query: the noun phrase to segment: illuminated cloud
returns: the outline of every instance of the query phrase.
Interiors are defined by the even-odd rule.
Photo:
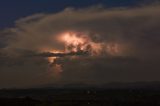
[[[158,65],[160,57],[160,48],[159,50],[160,42],[160,14],[160,6],[156,4],[157,5],[146,6],[131,8],[120,8],[106,9],[99,7],[95,7],[77,10],[72,8],[68,8],[61,12],[54,14],[38,14],[17,20],[14,28],[10,28],[5,30],[4,32],[7,37],[7,42],[5,48],[3,48],[1,55],[0,66],[1,70],[0,72],[0,85],[8,87],[18,86],[22,87],[38,85],[42,84],[54,83],[58,83],[60,84],[81,82],[86,83],[91,83],[95,84],[104,83],[112,81],[132,81],[155,80],[159,80],[159,69]],[[60,37],[62,33],[66,33],[67,32],[75,32],[79,35],[78,33],[82,33],[86,35],[92,44],[93,47],[97,48],[98,51],[102,49],[103,52],[98,56],[70,58],[71,57],[58,58],[56,61],[56,65],[62,65],[57,68],[64,71],[60,73],[61,77],[58,81],[53,74],[53,75],[51,70],[47,71],[50,64],[42,55],[42,57],[30,56],[39,53],[44,53],[54,51],[61,51],[65,50],[64,44],[58,41],[56,37]],[[32,82],[29,77],[35,78],[35,82]],[[57,69],[53,63],[53,70]],[[74,46],[72,49],[76,47],[77,41]],[[71,40],[70,36],[66,38]],[[80,47],[87,48],[84,45]],[[56,74],[59,72],[52,72]],[[75,37],[74,39],[71,42],[75,41]],[[24,80],[23,76],[26,76]],[[11,79],[8,77],[12,76]],[[5,77],[1,77],[2,76],[7,76]],[[68,44],[70,45],[70,41]],[[84,44],[86,43],[80,42]],[[7,57],[3,55],[7,55]]]
[[[160,24],[159,26],[160,20],[159,22],[160,14],[159,16],[160,9],[160,5],[155,5],[151,6],[147,6],[134,8],[128,8],[106,9],[94,7],[90,8],[77,10],[71,9],[65,9],[64,11],[54,14],[38,14],[24,18],[20,19],[21,20],[16,21],[16,27],[11,29],[11,34],[13,34],[13,38],[10,41],[8,45],[9,48],[17,49],[38,50],[43,48],[64,49],[63,45],[59,44],[53,37],[59,36],[59,34],[67,31],[75,31],[88,33],[89,36],[93,39],[98,42],[117,42],[122,45],[126,45],[130,47],[125,47],[128,55],[132,55],[134,54],[142,56],[148,55],[158,55],[160,51],[156,48],[159,41],[159,30]]]

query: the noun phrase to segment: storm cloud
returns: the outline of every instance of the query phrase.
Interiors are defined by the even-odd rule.
[[[19,19],[15,23],[15,27],[13,28],[6,29],[0,36],[7,35],[7,39],[4,46],[1,51],[6,53],[2,53],[1,57],[0,70],[0,85],[7,87],[13,87],[15,86],[22,87],[52,83],[57,83],[61,84],[70,83],[88,83],[97,84],[110,82],[115,81],[145,81],[160,80],[158,75],[160,74],[159,70],[160,48],[160,7],[159,3],[154,5],[130,8],[114,8],[110,9],[99,6],[82,9],[66,8],[65,10],[58,13],[51,14],[37,14]],[[47,61],[41,57],[26,57],[23,55],[27,52],[33,54],[39,52],[44,48],[60,50],[64,50],[64,46],[58,42],[57,43],[56,37],[61,33],[65,32],[70,31],[84,32],[88,34],[95,42],[102,43],[110,43],[115,42],[120,45],[123,49],[121,55],[113,57],[106,55],[102,55],[94,57],[79,57],[75,59],[71,59],[68,57],[58,59],[57,62],[58,64],[62,64],[63,71],[61,74],[61,79],[57,80],[51,75],[46,72],[48,65]],[[30,81],[30,77],[35,78],[35,82]],[[41,74],[42,76],[39,81],[38,74]],[[23,78],[25,74],[29,77]],[[12,63],[15,65],[7,66]],[[23,64],[24,65],[19,65],[18,63]],[[8,83],[13,83],[11,84],[5,85]],[[8,77],[12,76],[11,79]]]

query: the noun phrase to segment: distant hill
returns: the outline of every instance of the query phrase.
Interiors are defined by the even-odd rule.
[[[93,85],[81,83],[74,83],[62,85],[54,84],[47,85],[44,87],[39,87],[42,88],[46,89],[48,88],[52,89],[53,88],[60,88],[65,89],[69,88],[67,89],[72,88],[78,89],[87,88],[91,88],[106,89],[152,89],[156,90],[157,88],[159,91],[160,87],[160,82],[158,81],[153,81],[149,82],[113,82],[99,85],[95,85],[91,84]]]

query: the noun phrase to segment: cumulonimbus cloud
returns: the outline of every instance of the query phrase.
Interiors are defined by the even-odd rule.
[[[158,73],[158,60],[160,57],[160,48],[159,50],[160,42],[160,13],[160,5],[152,5],[148,6],[129,8],[120,8],[108,9],[96,7],[81,9],[68,8],[58,13],[42,14],[38,14],[27,17],[17,20],[14,28],[10,28],[4,31],[7,38],[7,44],[5,41],[5,46],[2,51],[4,50],[10,53],[17,51],[18,53],[22,54],[27,52],[26,50],[35,52],[39,51],[44,48],[54,49],[58,50],[62,50],[65,48],[55,39],[61,33],[68,31],[74,31],[87,33],[95,42],[111,43],[114,42],[121,45],[124,49],[123,56],[127,56],[123,58],[106,57],[86,58],[81,59],[79,58],[74,60],[66,58],[60,59],[57,61],[63,64],[64,71],[62,74],[62,79],[59,83],[64,83],[77,82],[96,83],[112,81],[133,81],[150,79],[151,80],[159,80]],[[34,69],[30,68],[26,69],[27,65],[25,63],[30,64],[30,62],[37,61],[37,58],[30,59],[26,59],[26,57],[19,57],[15,60],[23,60],[25,65],[21,65],[24,67],[19,67],[17,63],[11,68],[1,65],[3,72],[1,75],[9,76],[5,73],[9,73],[12,69],[17,70],[33,70],[37,69],[40,70],[45,68],[46,61],[38,63],[44,68],[36,68],[40,66],[34,63]],[[39,84],[37,79],[36,83],[30,81],[27,85],[23,84],[20,86],[26,86],[30,85]],[[142,59],[140,58],[147,60],[147,62],[143,61],[144,62],[138,61]],[[152,75],[148,73],[150,73],[152,68],[155,71],[152,71]],[[45,72],[40,71],[42,75]],[[15,78],[14,83],[18,80]],[[44,81],[46,83],[49,78]],[[24,71],[25,74],[29,72]],[[23,75],[21,72],[19,76]],[[8,82],[12,82],[10,79]],[[43,61],[42,57],[40,60]],[[50,82],[55,81],[51,80]],[[3,55],[0,56],[3,57]]]
[[[148,6],[133,8],[110,9],[96,8],[89,8],[77,10],[73,9],[65,9],[64,11],[54,14],[38,14],[27,17],[16,21],[16,27],[10,29],[10,33],[13,38],[9,42],[8,47],[11,48],[22,49],[35,50],[44,47],[59,49],[63,49],[62,45],[58,44],[58,42],[51,37],[59,35],[57,34],[67,31],[72,31],[88,32],[92,38],[100,42],[113,42],[111,41],[119,42],[124,45],[127,45],[128,53],[130,53],[142,56],[147,55],[158,55],[160,51],[158,50],[159,40],[159,36],[160,20],[159,22],[160,14],[159,16],[160,8],[158,4],[153,6]]]

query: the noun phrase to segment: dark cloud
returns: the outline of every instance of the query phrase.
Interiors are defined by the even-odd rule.
[[[59,60],[59,62],[62,62],[62,66],[64,71],[62,74],[62,78],[60,83],[74,83],[78,82],[80,83],[82,82],[86,84],[103,84],[107,82],[125,82],[144,81],[150,81],[159,80],[158,76],[159,72],[158,61],[154,62],[155,61],[143,61],[135,58],[129,57],[123,58],[125,57],[118,57],[110,58],[104,57],[101,57],[97,58],[87,58],[71,60],[67,59]]]
[[[0,87],[12,87],[17,86],[21,87],[32,86],[41,84],[54,83],[58,83],[62,84],[69,83],[82,83],[91,83],[95,84],[104,83],[112,81],[142,81],[159,80],[159,73],[160,45],[160,20],[160,6],[156,4],[156,5],[147,6],[131,8],[124,8],[106,9],[98,7],[99,8],[95,7],[77,10],[68,8],[61,12],[54,14],[38,14],[17,20],[14,28],[7,29],[6,32],[7,39],[5,43],[5,48],[2,49],[3,53],[0,53]],[[51,73],[47,71],[49,66],[47,60],[41,57],[48,55],[64,55],[62,54],[47,54],[41,53],[39,57],[29,55],[34,55],[40,52],[42,48],[46,48],[59,50],[63,50],[64,46],[58,42],[55,38],[61,33],[66,31],[73,31],[84,32],[96,42],[101,43],[111,43],[115,42],[122,47],[122,51],[121,55],[113,57],[108,55],[92,56],[84,57],[78,56],[75,58],[66,57],[57,59],[55,64],[61,64],[63,71],[61,74],[61,78],[57,81],[53,76],[49,77]],[[4,36],[2,33],[0,36]],[[32,82],[33,78],[35,80]]]
[[[77,51],[79,52],[75,52],[61,53],[54,53],[46,52],[33,55],[32,56],[46,57],[60,57],[73,56],[89,56],[89,53],[86,51]]]

